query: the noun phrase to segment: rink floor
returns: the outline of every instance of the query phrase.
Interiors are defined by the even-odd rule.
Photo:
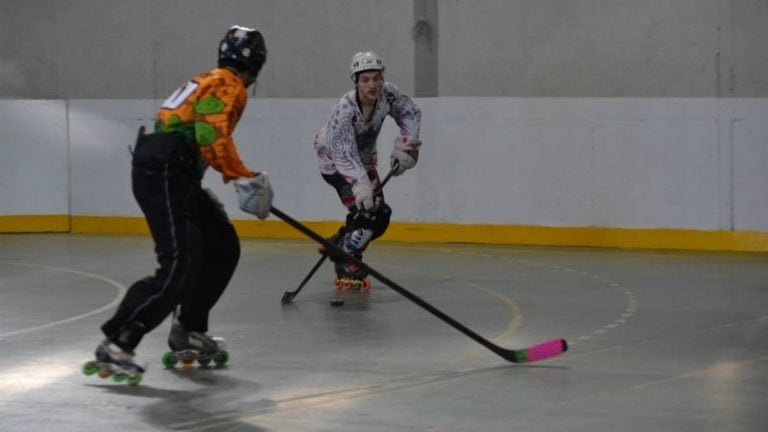
[[[419,245],[375,242],[365,257],[372,267],[484,337],[506,348],[526,347],[552,338],[566,338],[571,349],[560,357],[527,365],[510,364],[376,280],[369,295],[349,294],[343,307],[330,307],[332,265],[327,262],[290,305],[279,303],[285,291],[293,290],[317,260],[316,247],[308,241],[244,240],[241,262],[232,282],[212,314],[212,332],[227,339],[230,362],[224,369],[164,368],[159,360],[167,348],[168,321],[146,337],[136,353],[151,366],[138,387],[83,375],[80,369],[102,337],[99,330],[131,283],[155,270],[151,241],[144,237],[81,236],[60,234],[0,235],[0,432],[79,431],[484,431],[567,432],[734,431],[768,431],[768,255],[468,245],[459,244]]]

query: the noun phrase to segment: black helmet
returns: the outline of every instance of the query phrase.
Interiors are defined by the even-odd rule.
[[[235,25],[230,28],[221,42],[219,46],[218,65],[221,67],[229,66],[241,70],[250,72],[256,77],[266,60],[267,51],[263,37],[259,31],[253,29]]]

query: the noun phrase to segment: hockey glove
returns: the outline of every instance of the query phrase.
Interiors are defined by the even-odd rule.
[[[256,216],[260,219],[264,219],[268,217],[272,201],[274,194],[267,174],[263,172],[256,176],[249,178],[243,178],[235,180],[235,187],[238,194],[239,204],[240,209]]]
[[[391,166],[394,166],[395,160],[399,163],[392,175],[398,176],[402,174],[407,170],[415,166],[417,162],[421,143],[420,139],[405,137],[399,137],[395,138],[393,150],[391,156]]]
[[[373,187],[367,176],[365,176],[352,185],[352,189],[355,199],[355,204],[358,210],[362,211],[366,211],[374,209],[374,204]]]

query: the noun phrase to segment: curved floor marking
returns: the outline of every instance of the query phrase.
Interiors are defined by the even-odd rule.
[[[429,385],[435,385],[458,378],[466,378],[483,371],[493,370],[509,366],[505,365],[488,369],[464,370],[449,374],[415,373],[320,393],[310,393],[295,397],[286,398],[275,400],[277,408],[251,410],[234,414],[224,414],[204,419],[165,425],[172,429],[204,431],[226,427],[241,423],[248,424],[256,419],[283,415],[292,412],[323,406],[331,406],[345,402],[354,401],[381,393],[397,392]],[[587,335],[591,337],[623,324],[637,308],[637,300],[632,292],[618,283],[603,277],[573,269],[536,261],[517,258],[501,257],[491,254],[481,254],[487,257],[516,262],[522,265],[548,269],[595,281],[624,293],[626,306],[620,318]],[[510,313],[511,320],[502,332],[493,336],[493,340],[511,339],[521,323],[523,318],[519,307],[510,297],[493,289],[468,279],[460,283],[472,289],[481,291],[490,296],[494,297],[503,304]],[[476,347],[447,360],[448,363],[464,360],[485,351],[480,347]],[[397,265],[385,265],[413,273],[424,273],[418,270]],[[439,252],[456,253],[455,249],[443,248]],[[479,255],[481,253],[458,251],[465,254]]]
[[[619,291],[624,297],[625,308],[620,315],[610,322],[585,334],[569,339],[568,343],[572,348],[579,341],[586,341],[626,324],[628,320],[632,318],[638,310],[638,300],[636,294],[631,290],[620,283],[602,276],[568,267],[521,258],[499,257],[503,259],[516,262],[520,264],[536,267],[542,267],[556,271],[574,275],[590,281],[596,282],[611,289]]]
[[[457,284],[466,286],[472,289],[484,292],[487,295],[494,297],[504,305],[511,315],[511,319],[503,331],[491,337],[482,336],[491,341],[498,341],[504,339],[511,339],[522,320],[522,313],[516,303],[509,297],[495,290],[469,280],[467,281],[457,281]],[[464,361],[481,354],[488,352],[486,348],[479,346],[474,346],[461,353],[444,360],[449,363],[454,363]],[[423,275],[428,273],[422,270],[405,267],[398,265],[389,264],[384,266],[415,274]],[[418,296],[419,289],[415,288],[404,287]],[[450,253],[450,250],[441,249],[440,252],[446,253]]]
[[[111,285],[117,289],[117,293],[114,299],[108,304],[80,315],[34,327],[27,328],[5,333],[0,333],[0,338],[15,335],[27,333],[45,329],[69,323],[94,315],[101,313],[117,306],[127,290],[126,287],[118,282],[106,277],[90,273],[64,268],[42,265],[19,263],[11,262],[0,260],[0,263],[16,266],[36,268],[54,271],[65,272],[87,277],[103,281]]]
[[[515,332],[522,322],[523,316],[517,304],[509,297],[497,291],[470,281],[464,282],[464,284],[472,288],[483,292],[494,297],[502,303],[510,313],[512,317],[507,326],[502,332],[490,338],[494,343],[501,344],[503,340],[512,339]],[[447,360],[449,362],[457,362],[466,360],[488,351],[483,347],[478,346],[469,350],[464,354],[452,357]]]

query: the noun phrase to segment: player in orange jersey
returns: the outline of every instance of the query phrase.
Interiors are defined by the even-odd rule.
[[[222,339],[207,335],[209,312],[222,294],[235,270],[240,254],[239,239],[221,204],[210,191],[201,187],[202,177],[208,165],[220,172],[225,183],[234,181],[241,209],[264,219],[268,216],[273,194],[267,175],[247,168],[238,156],[232,135],[246,105],[248,87],[254,83],[266,59],[265,43],[260,31],[233,25],[219,44],[218,67],[195,77],[175,91],[163,104],[158,114],[154,133],[140,133],[133,153],[132,170],[133,193],[146,219],[153,238],[159,267],[154,274],[136,282],[130,287],[114,315],[101,328],[106,337],[97,347],[90,371],[106,375],[139,377],[146,367],[134,359],[134,351],[143,336],[158,326],[173,312],[174,317],[169,342],[171,350],[186,362],[192,354],[202,365],[213,360],[219,364],[227,361]]]

